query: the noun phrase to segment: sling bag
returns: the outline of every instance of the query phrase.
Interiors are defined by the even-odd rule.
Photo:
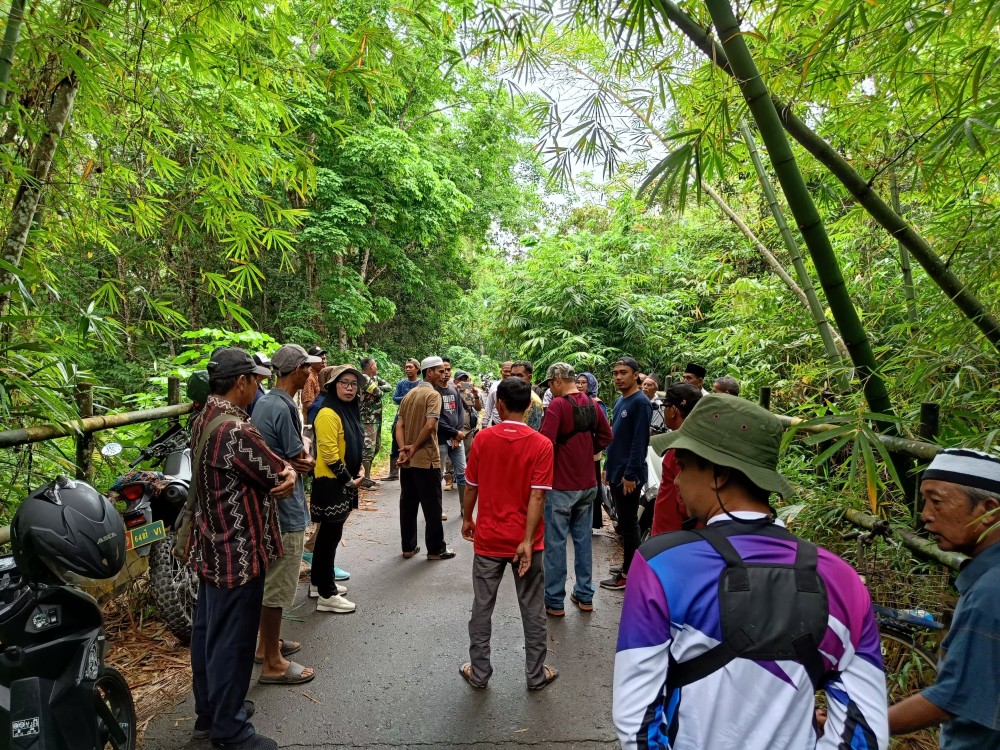
[[[561,445],[567,443],[571,438],[580,433],[588,432],[592,433],[596,430],[597,421],[596,406],[593,398],[588,396],[588,403],[583,405],[579,404],[567,394],[561,397],[567,400],[571,406],[573,419],[573,431],[557,437],[557,444]]]
[[[193,518],[198,499],[198,490],[200,479],[200,470],[202,455],[206,446],[208,439],[214,431],[224,423],[230,421],[238,421],[234,415],[223,413],[212,419],[208,424],[199,439],[192,457],[192,477],[186,501],[175,523],[176,533],[173,550],[173,555],[183,564],[187,564],[189,560],[193,538]]]
[[[825,584],[817,572],[818,549],[815,545],[797,537],[781,527],[769,523],[766,527],[758,525],[756,534],[793,541],[798,545],[794,564],[745,563],[721,529],[710,526],[692,531],[711,545],[727,564],[720,575],[718,587],[722,642],[690,660],[677,663],[671,654],[667,682],[670,690],[695,682],[721,669],[736,658],[760,660],[795,660],[804,666],[814,687],[819,690],[828,674],[818,648],[827,629],[829,609]]]

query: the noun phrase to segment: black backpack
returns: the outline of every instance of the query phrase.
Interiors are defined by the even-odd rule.
[[[719,578],[719,602],[723,642],[690,660],[676,663],[671,655],[668,674],[668,689],[672,690],[702,679],[724,667],[735,658],[762,660],[795,660],[804,666],[815,688],[819,690],[828,674],[818,649],[828,626],[829,607],[824,583],[817,571],[818,550],[815,545],[797,537],[782,527],[770,523],[766,525],[754,524],[761,535],[791,540],[797,543],[797,554],[793,565],[746,564],[721,529],[710,526],[692,531],[711,545],[727,563]]]
[[[575,401],[568,394],[560,397],[567,400],[572,407],[573,423],[573,431],[557,437],[557,444],[565,444],[570,439],[578,434],[587,432],[594,433],[597,423],[597,408],[594,399],[588,396],[588,403],[584,405],[579,404]]]

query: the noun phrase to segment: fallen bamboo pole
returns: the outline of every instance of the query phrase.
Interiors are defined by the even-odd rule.
[[[54,424],[42,425],[0,432],[0,449],[43,441],[56,438],[85,434],[102,430],[174,417],[178,417],[191,412],[194,405],[190,402],[144,410],[96,416]]]
[[[891,533],[896,534],[907,549],[919,556],[937,563],[957,572],[965,561],[969,559],[965,554],[950,552],[940,550],[934,542],[919,535],[910,529],[888,526]],[[847,508],[844,513],[845,518],[852,524],[870,531],[875,528],[884,526],[886,521],[868,513],[851,508]]]

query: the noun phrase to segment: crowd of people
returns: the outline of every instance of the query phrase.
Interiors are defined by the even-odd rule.
[[[574,578],[568,602],[586,615],[596,608],[591,531],[603,525],[601,492],[610,492],[625,552],[599,587],[624,593],[613,681],[612,714],[623,748],[886,748],[889,736],[941,724],[942,749],[1000,747],[1000,524],[1000,458],[971,450],[945,450],[923,474],[923,522],[942,548],[971,556],[957,581],[960,598],[936,685],[888,708],[877,625],[865,584],[847,562],[788,531],[774,513],[771,496],[792,497],[793,488],[777,469],[783,429],[776,416],[739,396],[739,382],[725,375],[705,389],[706,368],[689,362],[680,381],[663,383],[626,355],[609,369],[618,395],[609,409],[600,398],[597,376],[554,362],[535,383],[532,362],[504,362],[500,379],[480,391],[469,374],[439,356],[408,360],[396,388],[379,378],[375,359],[327,367],[323,348],[285,344],[269,357],[229,347],[214,351],[208,367],[211,396],[191,429],[198,503],[191,563],[202,578],[191,649],[197,718],[194,731],[222,749],[269,750],[278,743],[255,732],[246,695],[254,662],[261,664],[260,684],[293,686],[313,679],[316,671],[289,658],[304,646],[281,637],[282,613],[293,604],[302,559],[311,564],[308,592],[319,612],[350,614],[357,606],[345,597],[349,573],[337,567],[336,553],[348,515],[359,505],[359,491],[383,481],[399,481],[400,554],[407,560],[419,555],[418,513],[423,513],[425,559],[442,562],[457,557],[444,536],[443,488],[452,485],[458,495],[462,537],[473,544],[469,660],[458,669],[472,688],[485,689],[491,678],[492,615],[503,575],[510,566],[523,625],[527,689],[542,690],[560,675],[548,661],[547,619],[566,616],[567,548],[572,539]],[[662,476],[653,509],[652,537],[641,545],[637,515],[651,448],[661,462]],[[373,479],[372,462],[379,451],[383,398],[391,392],[397,406],[387,476]],[[826,710],[815,711],[815,690],[826,692]]]

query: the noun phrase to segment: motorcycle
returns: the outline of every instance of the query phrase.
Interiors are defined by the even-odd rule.
[[[0,750],[135,750],[137,743],[137,718],[130,688],[121,673],[104,663],[108,644],[97,600],[58,577],[38,575],[40,569],[24,557],[18,557],[17,541],[14,554],[0,556],[0,720],[7,729],[0,731]],[[119,530],[98,539],[99,544],[121,545],[101,575],[113,575],[124,563],[124,536],[120,520],[115,520]],[[58,504],[60,492],[75,492],[81,486],[98,497],[93,488],[62,477],[28,497],[44,494]]]
[[[185,645],[189,644],[199,583],[197,575],[172,554],[176,534],[175,523],[186,500],[192,476],[192,463],[187,432],[175,426],[147,446],[131,464],[132,469],[147,461],[161,466],[162,471],[131,471],[118,478],[109,491],[109,496],[125,502],[124,519],[131,536],[135,538],[137,553],[149,556],[150,588],[161,619],[170,631]],[[121,445],[109,442],[102,449],[102,455],[121,453]]]
[[[658,492],[662,471],[662,459],[651,447],[647,449],[646,461],[647,469],[647,481],[640,490],[637,515],[641,543],[650,538],[655,500]],[[612,522],[613,528],[616,534],[620,534],[618,517],[611,491],[609,486],[601,484],[599,488],[600,501],[606,513]]]

